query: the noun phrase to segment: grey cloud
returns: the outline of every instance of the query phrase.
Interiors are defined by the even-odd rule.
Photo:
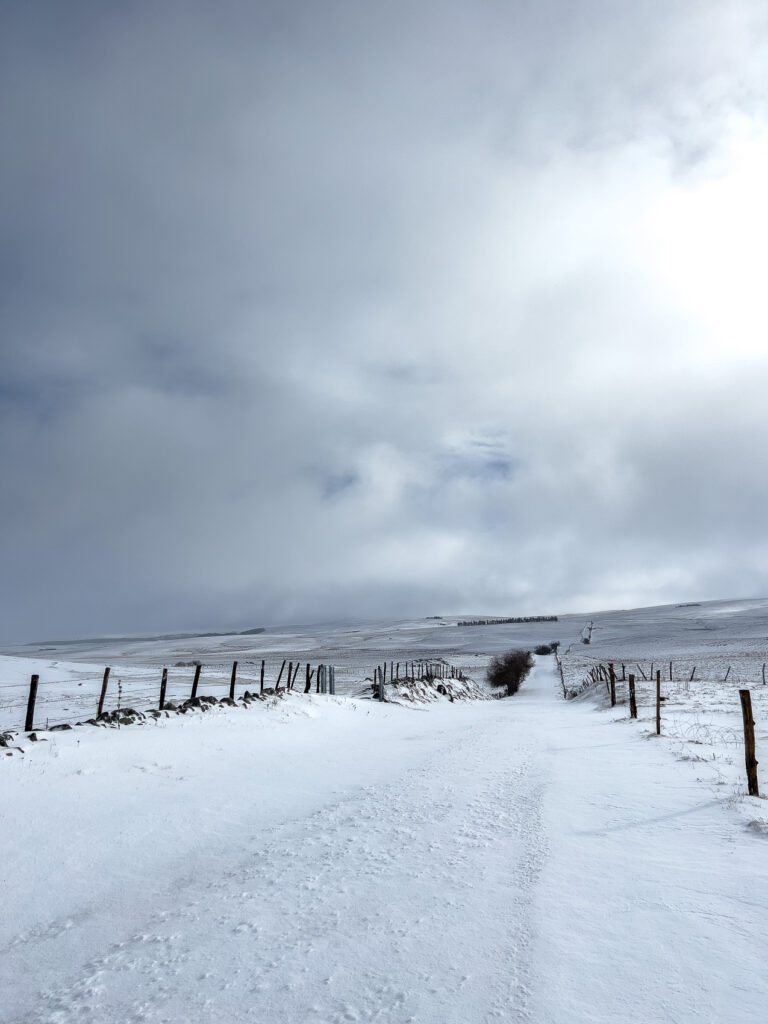
[[[7,5],[0,17],[3,154],[0,166],[0,405],[4,590],[0,636],[242,625],[288,617],[552,608],[760,592],[768,573],[760,538],[764,488],[754,468],[768,433],[760,399],[768,374],[764,358],[697,362],[704,330],[661,275],[645,223],[657,197],[729,174],[733,133],[766,133],[767,27],[762,3],[450,2],[388,5],[225,2]]]

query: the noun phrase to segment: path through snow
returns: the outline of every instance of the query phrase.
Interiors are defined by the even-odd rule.
[[[7,895],[1,943],[3,1019],[12,1022],[186,1022],[480,1024],[484,1022],[665,1022],[763,1020],[768,995],[759,944],[768,923],[768,846],[763,835],[745,830],[738,816],[655,738],[648,741],[587,703],[565,705],[548,664],[539,666],[515,700],[409,709],[327,700],[263,714],[246,712],[111,733],[69,735],[2,766],[7,773],[4,836]],[[34,850],[34,891],[28,855]]]

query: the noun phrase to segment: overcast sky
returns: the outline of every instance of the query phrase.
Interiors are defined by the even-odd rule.
[[[356,0],[76,0],[3,4],[0,16],[0,470],[1,640],[118,632],[235,627],[337,618],[475,612],[527,615],[768,593],[768,4],[763,0]]]

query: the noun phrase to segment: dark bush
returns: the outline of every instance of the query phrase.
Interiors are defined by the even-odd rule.
[[[486,678],[491,687],[506,687],[508,696],[515,694],[533,666],[533,658],[530,652],[525,650],[514,650],[502,655],[494,657],[488,666]]]
[[[549,644],[544,644],[537,646],[534,650],[535,655],[543,655],[554,654],[558,650],[560,643],[559,641],[555,641]]]

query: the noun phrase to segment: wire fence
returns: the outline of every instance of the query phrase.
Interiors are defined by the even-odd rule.
[[[247,659],[236,663],[222,661],[203,665],[194,661],[180,662],[166,668],[162,666],[140,667],[124,665],[110,668],[103,696],[105,669],[83,664],[62,669],[51,665],[50,675],[40,666],[30,728],[49,729],[58,726],[71,726],[95,719],[100,709],[105,713],[158,710],[183,706],[193,698],[241,698],[247,693],[259,695],[288,690],[298,693],[321,692],[320,664],[280,656],[262,659]],[[386,685],[399,680],[424,679],[430,673],[435,677],[462,676],[464,671],[441,658],[403,658],[383,661],[371,669],[348,661],[334,666],[332,692],[339,695],[361,697],[377,695],[378,682],[383,677]],[[28,677],[14,681],[0,681],[0,730],[19,732],[29,724],[31,681]],[[325,675],[325,693],[330,685]]]

